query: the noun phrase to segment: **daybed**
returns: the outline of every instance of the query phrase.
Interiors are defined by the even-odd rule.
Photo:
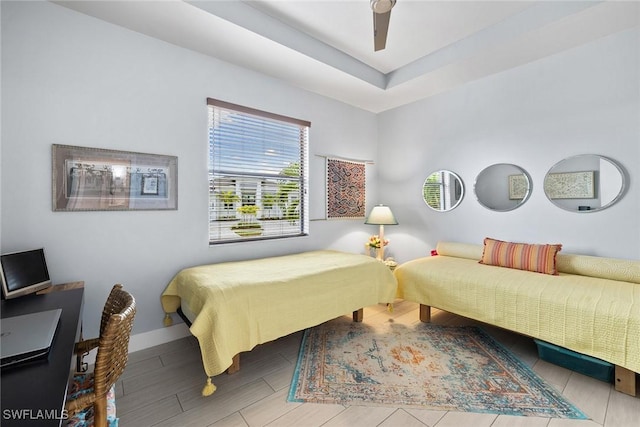
[[[391,270],[383,263],[369,256],[326,250],[308,252],[284,256],[200,266],[184,269],[175,276],[162,294],[161,301],[165,313],[175,313],[180,307],[191,323],[190,332],[199,340],[204,368],[208,378],[202,395],[209,395],[216,389],[210,379],[231,366],[230,372],[239,368],[239,353],[250,350],[255,346],[353,312],[355,321],[362,321],[363,307],[383,303],[392,303],[396,294],[397,284]]]
[[[407,262],[396,268],[394,273],[398,281],[398,297],[420,303],[420,320],[430,322],[430,306],[520,333],[578,353],[600,359],[615,365],[615,385],[618,390],[635,396],[636,373],[640,373],[640,261],[605,258],[580,255],[556,254],[557,275],[535,272],[480,263],[484,246],[450,242],[439,242],[436,256],[426,257]]]

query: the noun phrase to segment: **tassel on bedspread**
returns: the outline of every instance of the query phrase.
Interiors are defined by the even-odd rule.
[[[202,396],[208,396],[212,394],[216,391],[217,387],[213,384],[211,379],[209,376],[205,385],[202,391]]]
[[[206,383],[202,390],[202,396],[209,396],[213,394],[216,390],[218,388],[213,383],[211,379],[211,377],[207,377]],[[163,323],[165,327],[172,326],[173,322],[171,315],[169,313],[165,313],[165,316],[163,320]]]
[[[165,316],[163,320],[163,323],[165,327],[172,326],[173,322],[171,315],[169,313],[165,313]]]

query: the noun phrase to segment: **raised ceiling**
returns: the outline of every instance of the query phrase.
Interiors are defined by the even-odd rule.
[[[372,112],[380,112],[440,93],[464,84],[592,41],[640,24],[640,5],[634,1],[538,1],[432,1],[398,0],[392,11],[386,49],[374,53],[373,42],[373,20],[369,0],[332,1],[328,0],[230,1],[219,0],[197,1],[164,0],[160,1],[59,1],[55,3],[144,34],[281,79],[297,86]]]

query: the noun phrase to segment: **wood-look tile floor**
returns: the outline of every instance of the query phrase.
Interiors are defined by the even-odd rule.
[[[589,420],[574,420],[508,416],[491,414],[384,407],[345,406],[332,404],[289,403],[286,399],[297,358],[302,332],[295,333],[241,354],[241,371],[231,375],[223,374],[213,378],[218,390],[210,397],[201,397],[201,391],[206,377],[202,367],[197,341],[190,337],[140,351],[131,354],[127,368],[117,385],[116,393],[117,411],[121,427],[164,426],[230,427],[263,426],[346,426],[459,427],[463,426],[524,427],[568,427],[579,426],[634,427],[640,426],[640,397],[632,397],[615,391],[612,385],[571,371],[539,359],[533,339],[483,324],[479,325],[531,367],[542,377],[564,394],[566,398],[588,415]],[[393,322],[407,324],[419,323],[418,304],[398,300],[390,314],[384,304],[365,308],[364,322]],[[465,325],[479,323],[450,313],[433,310],[432,323]]]

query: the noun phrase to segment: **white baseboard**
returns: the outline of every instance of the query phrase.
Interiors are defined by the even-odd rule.
[[[132,335],[129,344],[129,353],[141,350],[158,345],[173,341],[190,335],[190,331],[186,324],[182,323],[138,334]]]
[[[141,350],[176,340],[190,335],[190,332],[185,323],[180,323],[175,325],[154,330],[138,334],[135,334],[130,337],[129,348],[129,353]],[[94,350],[84,357],[83,361],[89,365],[93,365],[95,363],[96,353],[98,353]]]

